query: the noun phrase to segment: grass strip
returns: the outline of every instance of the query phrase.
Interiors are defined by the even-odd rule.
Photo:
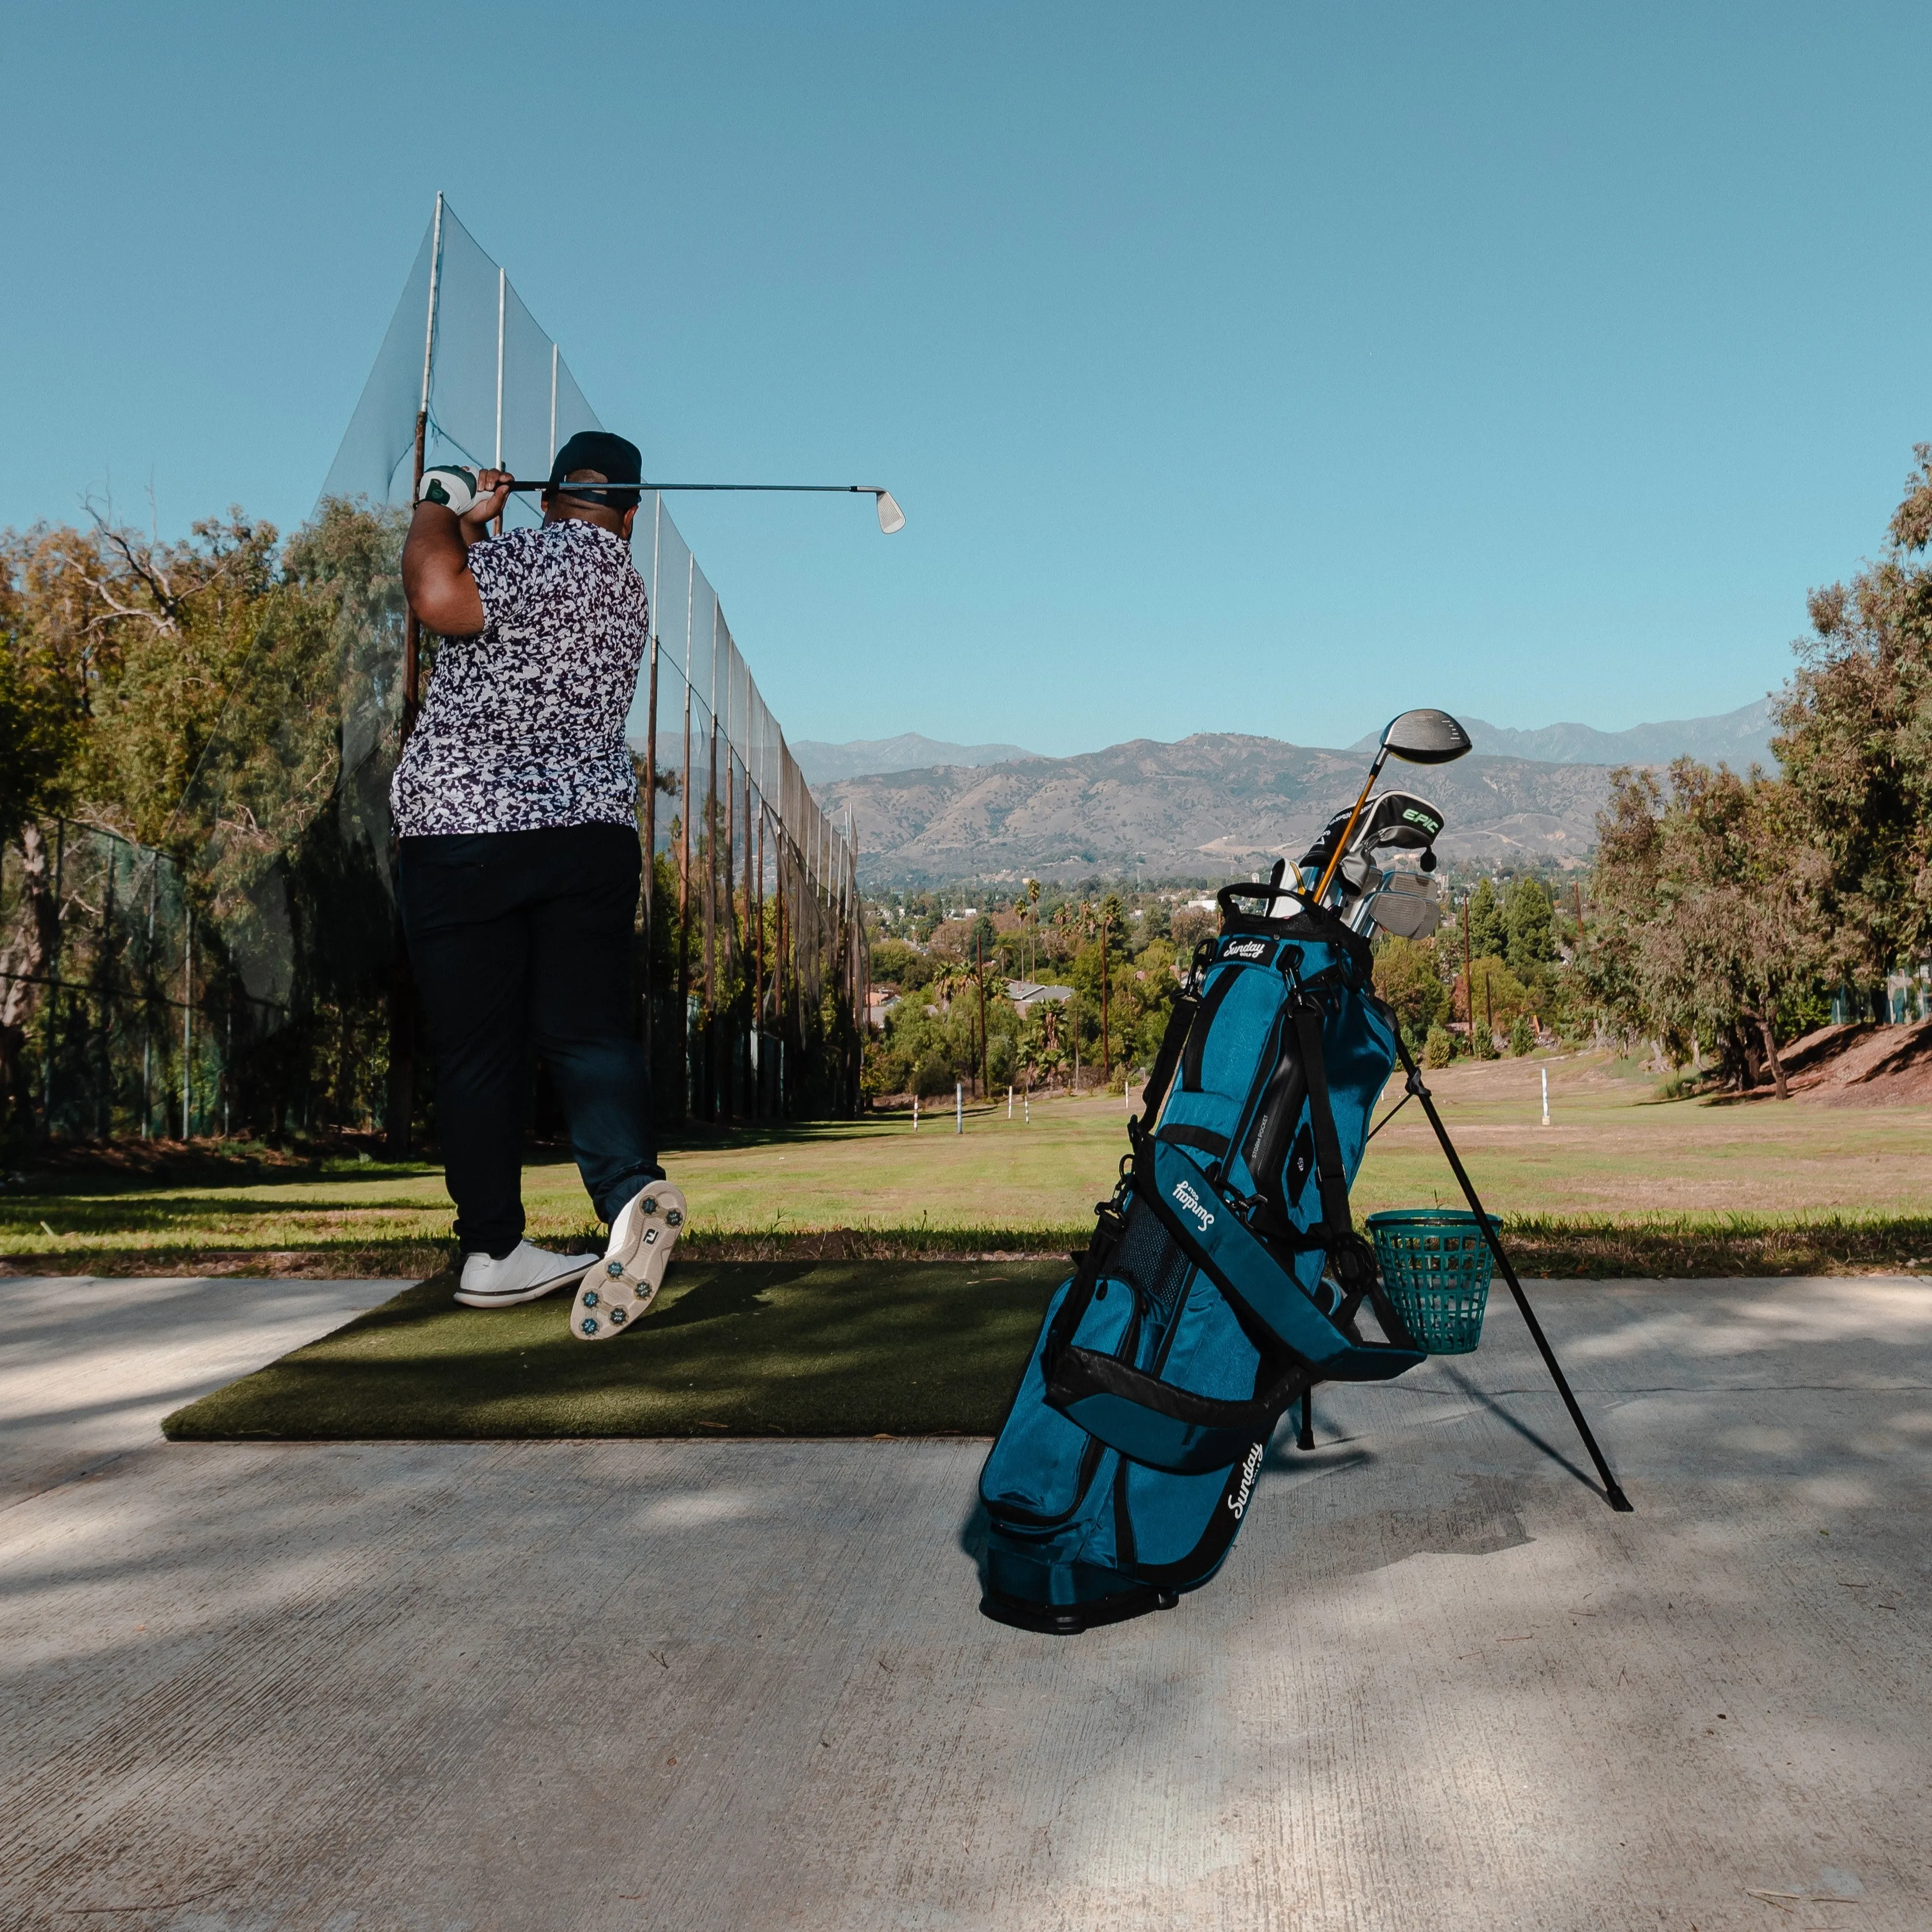
[[[1064,1262],[711,1261],[681,1257],[657,1306],[621,1338],[592,1346],[571,1336],[565,1295],[492,1312],[457,1306],[448,1272],[414,1286],[331,1334],[172,1414],[161,1426],[172,1440],[518,1439],[538,1438],[990,1435],[998,1429],[1051,1292],[1066,1272]]]
[[[365,1238],[283,1248],[217,1246],[208,1243],[112,1246],[97,1238],[91,1244],[0,1256],[0,1274],[160,1276],[176,1275],[349,1279],[424,1277],[447,1268],[452,1261],[452,1244],[406,1238],[386,1241]],[[1034,1228],[919,1227],[790,1231],[688,1231],[680,1242],[680,1256],[688,1261],[850,1261],[856,1262],[1010,1260],[1041,1256],[1064,1258],[1086,1244],[1091,1222],[1077,1227]],[[542,1236],[542,1245],[560,1251],[602,1252],[604,1232],[586,1228],[574,1234]]]
[[[1684,1279],[1899,1272],[1932,1263],[1932,1216],[1856,1213],[1796,1215],[1504,1216],[1504,1238],[1521,1274],[1554,1279]],[[448,1267],[449,1244],[410,1238],[386,1241],[362,1238],[279,1249],[197,1244],[144,1246],[96,1245],[14,1253],[0,1258],[0,1274],[124,1276],[183,1275],[355,1279],[425,1277]],[[680,1251],[688,1262],[993,1262],[1038,1257],[1060,1262],[1086,1244],[1090,1224],[1046,1228],[933,1227],[753,1232],[690,1230]],[[602,1234],[588,1228],[575,1236],[544,1237],[548,1246],[601,1250]]]
[[[1610,1216],[1504,1216],[1504,1245],[1520,1274],[1554,1279],[1696,1279],[1901,1272],[1932,1262],[1932,1216],[1828,1214],[1785,1216],[1740,1214]]]

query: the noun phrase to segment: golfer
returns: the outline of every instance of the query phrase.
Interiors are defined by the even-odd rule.
[[[463,1256],[457,1301],[486,1309],[530,1301],[580,1280],[571,1329],[583,1340],[609,1340],[650,1304],[684,1220],[683,1197],[664,1180],[652,1136],[647,1060],[630,1026],[630,959],[641,875],[634,771],[622,730],[649,634],[646,596],[628,547],[640,500],[640,453],[620,436],[587,431],[568,440],[552,465],[542,526],[486,537],[507,497],[511,472],[484,470],[474,505],[460,514],[446,502],[417,504],[403,554],[404,593],[421,625],[442,638],[426,703],[392,781],[404,926],[436,1064],[438,1127]],[[606,1254],[552,1252],[524,1239],[520,1132],[531,1046],[543,1056],[562,1102],[581,1178],[610,1238]],[[631,486],[574,495],[571,484]]]

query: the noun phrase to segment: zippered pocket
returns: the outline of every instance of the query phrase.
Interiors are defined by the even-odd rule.
[[[988,1514],[1003,1528],[1020,1533],[1047,1534],[1070,1521],[1084,1502],[1106,1448],[1046,1401],[1043,1354],[1078,1277],[1074,1277],[1055,1294],[1006,1423],[982,1472],[980,1493]],[[1066,1339],[1072,1346],[1132,1361],[1139,1344],[1144,1322],[1142,1300],[1130,1282],[1114,1274],[1096,1279]]]

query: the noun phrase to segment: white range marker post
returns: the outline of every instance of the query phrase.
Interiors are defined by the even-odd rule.
[[[1029,1081],[1025,1088],[1023,1097],[1023,1125],[1030,1124],[1030,1087]]]
[[[1551,1124],[1549,1107],[1549,1090],[1547,1070],[1546,1066],[1541,1069],[1542,1114],[1541,1125],[1546,1128]]]
[[[919,1099],[916,1092],[914,1096],[912,1121],[913,1130],[916,1134],[919,1123]]]
[[[1010,1082],[1006,1117],[1010,1122],[1012,1117],[1013,1103],[1013,1087]]]
[[[956,1082],[956,1133],[963,1135],[963,1082]]]

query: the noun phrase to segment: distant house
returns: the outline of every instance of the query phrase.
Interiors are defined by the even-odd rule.
[[[1016,979],[1006,982],[1008,997],[1018,1011],[1024,1016],[1034,1005],[1043,1002],[1056,1003],[1066,1001],[1073,996],[1074,989],[1066,986],[1048,985]]]
[[[887,1014],[899,1004],[899,994],[889,989],[874,987],[870,990],[868,1010],[868,1021],[874,1027],[882,1024]]]

